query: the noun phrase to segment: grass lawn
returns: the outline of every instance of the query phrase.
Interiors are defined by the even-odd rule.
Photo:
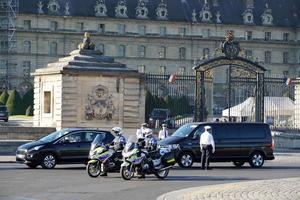
[[[34,117],[31,116],[21,115],[13,115],[8,117],[10,118],[8,119],[19,119],[26,120],[26,119],[30,120]]]

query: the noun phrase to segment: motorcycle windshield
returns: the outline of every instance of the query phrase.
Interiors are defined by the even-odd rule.
[[[128,139],[125,146],[123,150],[123,153],[127,153],[133,150],[135,146],[136,140],[136,138],[135,137],[131,135]]]
[[[96,149],[97,147],[101,146],[105,146],[103,142],[105,138],[105,134],[97,134],[97,136],[96,136],[91,144],[91,147],[90,151],[92,151]]]

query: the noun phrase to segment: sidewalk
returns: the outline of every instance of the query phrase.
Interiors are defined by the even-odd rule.
[[[243,199],[264,200],[300,200],[300,178],[291,178],[289,179],[285,179],[263,180],[246,182],[242,182],[226,184],[215,185],[209,186],[197,187],[174,191],[160,196],[156,200],[239,200]]]

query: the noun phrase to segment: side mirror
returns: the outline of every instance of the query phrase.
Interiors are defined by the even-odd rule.
[[[197,135],[193,135],[192,139],[194,140],[199,139],[199,136]]]

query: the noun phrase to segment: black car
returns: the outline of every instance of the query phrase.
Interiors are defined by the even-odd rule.
[[[0,120],[5,120],[3,121],[8,122],[9,114],[6,106],[0,106]]]
[[[44,168],[49,169],[54,168],[56,164],[65,164],[72,163],[81,164],[86,164],[88,160],[89,151],[93,140],[97,135],[101,134],[102,139],[104,144],[112,143],[114,136],[110,132],[101,130],[87,129],[64,129],[50,134],[44,137],[39,140],[24,144],[17,149],[16,154],[16,162],[24,163],[31,168],[36,168],[39,164]]]
[[[180,150],[177,154],[176,158],[180,167],[191,167],[194,162],[200,162],[201,158],[200,143],[199,145],[200,136],[204,131],[204,126],[208,125],[211,126],[216,148],[215,152],[211,158],[211,162],[233,162],[235,166],[241,167],[245,162],[249,162],[252,167],[257,168],[263,165],[265,160],[270,160],[274,159],[273,151],[274,143],[272,139],[271,132],[268,124],[260,123],[221,123],[218,122],[214,123],[193,123],[184,125],[177,130],[172,136],[160,141],[159,145],[161,146],[174,145],[179,144]]]
[[[154,128],[157,120],[158,120],[160,127],[164,122],[170,128],[174,127],[175,123],[173,119],[171,117],[171,113],[169,109],[158,108],[154,108],[151,113],[149,117],[149,126],[153,128],[153,126]]]

